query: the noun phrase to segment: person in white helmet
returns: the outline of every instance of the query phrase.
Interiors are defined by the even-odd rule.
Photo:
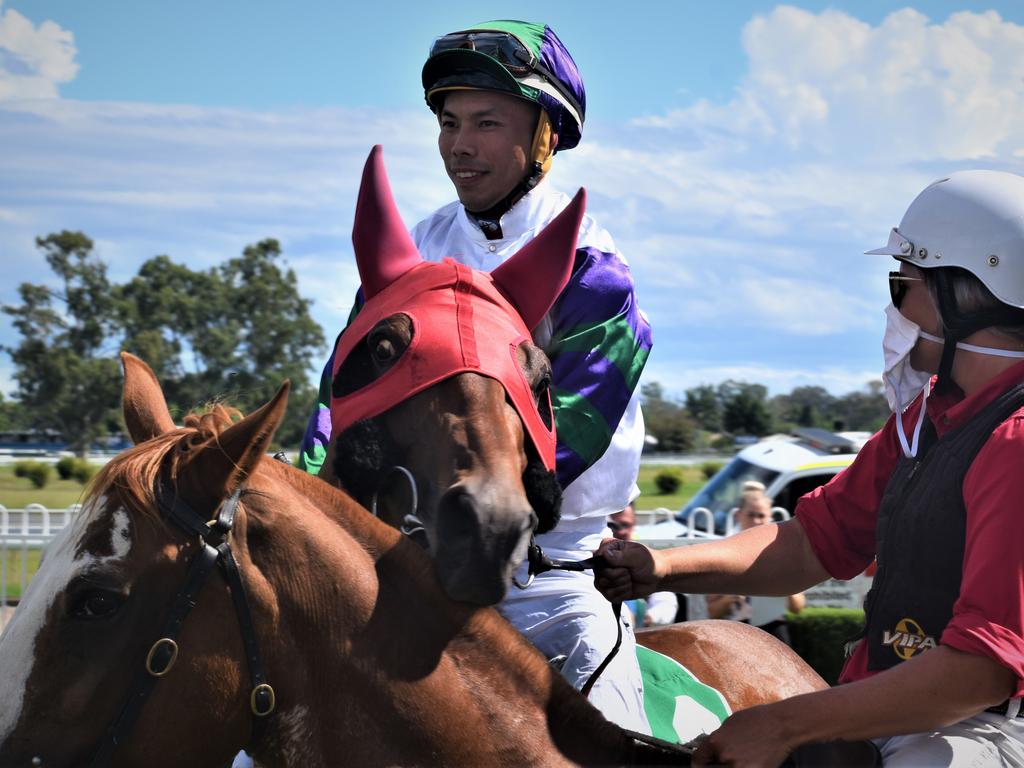
[[[753,528],[720,542],[657,552],[623,542],[605,542],[599,551],[611,565],[597,576],[597,585],[610,600],[641,596],[657,589],[783,595],[800,591],[828,577],[852,578],[877,557],[877,573],[866,601],[866,631],[850,650],[838,687],[735,713],[699,749],[694,762],[750,766],[777,766],[796,745],[813,741],[874,738],[886,766],[1024,766],[1024,545],[1024,209],[1024,176],[994,171],[964,171],[932,183],[913,202],[884,247],[868,253],[893,256],[899,267],[889,275],[892,303],[886,310],[884,379],[894,413],[846,471],[800,500],[794,521]]]

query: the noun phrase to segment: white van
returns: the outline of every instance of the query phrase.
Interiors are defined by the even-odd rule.
[[[866,432],[844,432],[836,433],[814,428],[799,428],[789,435],[779,435],[764,439],[740,451],[669,521],[638,527],[634,534],[634,538],[643,539],[722,535],[732,532],[735,526],[732,514],[736,507],[743,484],[748,481],[758,481],[765,485],[767,496],[773,500],[773,514],[778,519],[786,519],[792,514],[798,498],[824,484],[852,462],[860,448],[871,435]]]

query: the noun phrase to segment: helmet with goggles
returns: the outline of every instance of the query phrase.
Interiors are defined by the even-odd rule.
[[[571,149],[579,143],[585,115],[585,90],[578,70],[571,56],[554,32],[547,25],[508,20],[486,22],[436,38],[422,72],[422,81],[428,106],[436,113],[448,91],[470,89],[504,92],[539,105],[550,123],[550,128],[558,137],[557,150]]]

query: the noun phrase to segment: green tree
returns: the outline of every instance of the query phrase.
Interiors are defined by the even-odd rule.
[[[849,430],[878,431],[891,413],[885,396],[882,382],[877,380],[868,383],[863,390],[852,392],[837,398],[835,408],[835,418],[843,423],[844,428]]]
[[[295,273],[284,266],[279,242],[270,238],[245,248],[242,255],[207,271],[194,271],[161,255],[147,261],[132,280],[122,285],[109,284],[105,264],[92,255],[93,242],[80,232],[63,232],[36,240],[63,286],[59,289],[25,283],[19,289],[21,305],[3,307],[21,336],[20,345],[4,349],[14,361],[18,412],[24,419],[23,428],[54,429],[81,454],[96,437],[119,428],[121,375],[117,352],[126,348],[149,362],[161,380],[173,414],[178,417],[213,400],[224,400],[246,412],[268,400],[286,377],[292,381],[291,407],[276,439],[281,445],[297,444],[316,393],[305,369],[309,360],[319,359],[324,343],[322,331],[309,314],[310,302],[299,295]]]
[[[707,384],[702,384],[687,390],[685,394],[685,406],[688,413],[703,429],[714,432],[722,430],[722,405],[714,386]]]
[[[767,389],[763,385],[727,380],[719,385],[718,392],[723,404],[723,426],[729,433],[761,436],[771,433],[772,423],[767,406]]]
[[[13,431],[26,429],[30,428],[30,423],[25,414],[25,410],[18,401],[13,401],[4,397],[3,393],[0,393],[0,431]]]
[[[245,248],[242,255],[208,271],[195,272],[160,255],[142,265],[137,277],[117,292],[120,316],[125,329],[125,347],[151,362],[164,384],[169,403],[181,414],[218,398],[247,411],[268,401],[284,379],[292,380],[291,405],[276,438],[281,445],[298,444],[315,395],[305,365],[321,351],[324,344],[323,332],[309,314],[310,302],[299,295],[295,271],[283,267],[280,243],[270,238]]]
[[[113,326],[113,307],[105,264],[92,256],[93,242],[80,232],[63,231],[35,241],[62,284],[58,289],[24,282],[19,288],[21,306],[3,305],[3,311],[13,317],[13,325],[23,338],[17,347],[3,347],[15,364],[16,396],[32,428],[56,430],[77,453],[84,454],[90,442],[102,434],[116,413],[120,390],[120,370],[106,345]]]
[[[691,450],[694,444],[696,431],[694,423],[684,408],[677,403],[665,399],[661,384],[655,382],[641,386],[643,415],[647,432],[658,439],[658,451],[681,452]]]
[[[805,386],[795,388],[787,395],[780,395],[771,399],[770,408],[776,420],[791,426],[832,428],[835,417],[836,405],[836,398],[821,386]]]

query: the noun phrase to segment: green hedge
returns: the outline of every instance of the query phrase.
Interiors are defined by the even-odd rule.
[[[71,457],[67,456],[60,459],[55,466],[59,475],[62,480],[67,480],[74,479],[84,485],[96,472],[99,468],[78,457]]]
[[[797,614],[787,614],[793,649],[830,684],[836,683],[844,661],[845,644],[860,633],[864,624],[864,613],[860,609],[808,608]]]
[[[673,469],[668,469],[658,472],[654,479],[655,484],[658,490],[661,495],[669,495],[675,493],[682,483],[682,477],[680,471]]]

